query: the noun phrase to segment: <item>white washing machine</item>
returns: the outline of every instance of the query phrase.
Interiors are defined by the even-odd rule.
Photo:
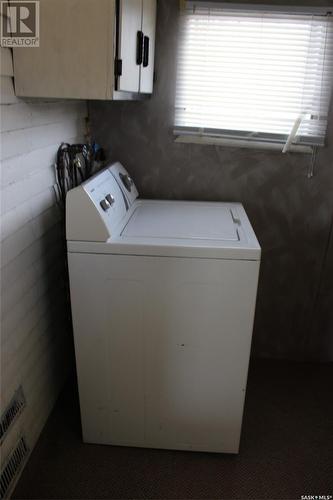
[[[235,203],[223,203],[141,200],[134,185],[125,169],[118,163],[101,172],[81,186],[69,192],[67,199],[67,237],[73,323],[83,434],[84,441],[89,443],[233,453],[238,453],[246,387],[260,260],[260,247],[242,205]]]

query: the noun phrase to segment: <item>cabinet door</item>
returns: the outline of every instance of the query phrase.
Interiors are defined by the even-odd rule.
[[[137,64],[137,51],[138,33],[141,32],[142,22],[142,0],[120,0],[119,19],[118,57],[122,60],[122,73],[118,79],[118,91],[139,92],[140,82],[140,64]]]
[[[155,39],[156,17],[156,0],[143,0],[143,6],[142,29],[144,36],[144,46],[143,63],[141,68],[140,91],[142,93],[152,93],[153,89],[154,65]]]
[[[113,50],[115,7],[115,0],[99,0],[97,9],[95,0],[40,0],[40,47],[26,48],[14,48],[14,69],[16,93],[18,96],[48,98],[106,99],[110,99],[114,83]]]

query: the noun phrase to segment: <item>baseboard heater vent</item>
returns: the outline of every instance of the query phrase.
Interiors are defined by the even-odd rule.
[[[22,387],[20,387],[15,393],[13,397],[8,406],[1,416],[0,429],[0,444],[3,441],[7,433],[14,422],[22,411],[25,406],[26,406],[26,402],[24,394]]]
[[[24,437],[21,437],[19,441],[14,449],[9,456],[3,467],[1,471],[0,490],[2,500],[3,499],[8,498],[17,477],[25,462],[29,452],[29,450]]]

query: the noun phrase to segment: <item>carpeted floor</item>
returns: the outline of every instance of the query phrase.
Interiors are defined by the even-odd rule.
[[[250,370],[240,454],[236,456],[87,445],[81,443],[79,411],[75,385],[68,385],[49,420],[13,494],[14,499],[220,499],[301,499],[302,495],[327,496],[333,495],[333,365],[302,364],[272,361],[252,361]]]

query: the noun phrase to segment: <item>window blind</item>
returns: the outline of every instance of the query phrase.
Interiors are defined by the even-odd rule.
[[[332,84],[333,64],[333,24],[331,15],[270,11],[257,7],[247,11],[227,7],[186,4],[181,21],[181,34],[179,46],[176,92],[175,133],[222,137],[246,140],[308,145],[324,145]]]

